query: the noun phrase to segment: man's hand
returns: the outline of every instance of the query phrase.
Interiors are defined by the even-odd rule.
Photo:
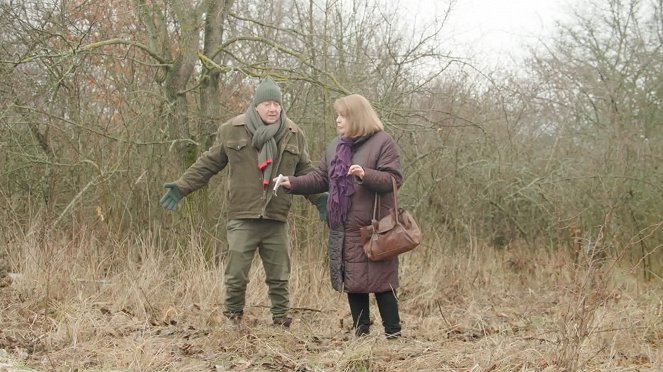
[[[163,196],[160,200],[160,204],[163,208],[171,210],[175,210],[178,204],[183,197],[182,193],[177,186],[173,183],[166,183],[163,187],[169,189]]]
[[[320,195],[320,196],[315,202],[316,208],[318,209],[319,215],[321,221],[327,221],[327,207],[328,193],[324,193]]]

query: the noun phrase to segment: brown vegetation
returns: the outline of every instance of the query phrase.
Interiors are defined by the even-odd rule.
[[[154,0],[68,1],[1,1],[0,6],[0,327],[0,371],[6,359],[39,370],[431,370],[661,370],[661,292],[663,272],[663,125],[663,8],[660,3],[634,0],[592,0],[580,2],[552,39],[533,44],[528,58],[516,67],[490,70],[446,48],[445,13],[432,25],[405,25],[395,2],[357,1]],[[282,84],[287,114],[305,130],[312,160],[319,159],[324,145],[334,136],[332,101],[338,96],[357,91],[370,99],[401,148],[406,178],[398,200],[416,216],[424,233],[424,246],[403,258],[400,298],[407,337],[387,344],[378,330],[364,340],[350,337],[345,298],[329,289],[325,253],[325,231],[310,205],[297,198],[290,219],[294,264],[292,291],[295,322],[290,331],[269,327],[260,267],[254,267],[248,320],[241,330],[228,325],[219,312],[222,289],[219,269],[225,250],[225,174],[213,178],[209,187],[186,198],[175,214],[158,208],[163,183],[172,180],[210,144],[217,125],[245,109],[257,78],[268,75]]]
[[[56,256],[43,252],[35,238],[25,238],[18,261],[25,271],[0,289],[1,310],[0,348],[12,354],[15,365],[36,370],[254,370],[307,371],[514,370],[583,371],[652,370],[663,366],[662,288],[638,282],[631,273],[616,268],[611,260],[601,267],[577,266],[570,254],[542,250],[535,254],[520,246],[498,251],[486,246],[470,246],[466,252],[456,253],[444,248],[444,241],[431,242],[402,257],[402,288],[399,293],[405,336],[397,341],[385,340],[374,303],[372,308],[375,324],[372,335],[357,339],[350,331],[351,319],[344,296],[330,289],[322,242],[310,242],[293,246],[292,308],[295,321],[289,330],[271,326],[263,274],[260,265],[253,267],[245,322],[238,328],[221,315],[222,271],[209,264],[195,236],[181,250],[165,252],[154,245],[155,236],[145,235],[101,248],[97,237],[88,233],[73,245],[68,237],[58,236],[49,244],[60,252]]]

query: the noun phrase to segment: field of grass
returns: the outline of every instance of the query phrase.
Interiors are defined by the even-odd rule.
[[[260,260],[254,262],[244,322],[239,326],[230,323],[221,315],[222,270],[205,258],[204,249],[192,238],[185,247],[167,253],[158,249],[153,236],[111,242],[89,234],[75,238],[59,238],[44,242],[29,234],[9,244],[3,265],[11,274],[4,273],[0,286],[0,371],[36,370],[77,371],[565,371],[638,371],[663,370],[663,281],[659,277],[645,283],[637,278],[637,269],[610,257],[599,260],[572,260],[566,249],[531,251],[514,245],[501,250],[476,245],[459,254],[443,249],[444,244],[427,244],[401,258],[401,287],[398,292],[404,336],[397,340],[385,340],[373,297],[371,307],[373,323],[370,336],[358,338],[351,334],[351,319],[345,296],[330,289],[323,244],[294,243],[291,289],[293,325],[288,330],[272,326]]]

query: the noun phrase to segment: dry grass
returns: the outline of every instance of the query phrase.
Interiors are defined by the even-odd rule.
[[[444,241],[405,255],[401,262],[402,287],[399,293],[405,337],[395,341],[384,340],[374,302],[371,309],[375,323],[370,336],[358,339],[350,334],[350,317],[345,297],[331,290],[324,261],[325,245],[314,241],[293,243],[292,315],[296,320],[288,330],[271,327],[263,272],[257,259],[248,293],[246,320],[241,327],[230,325],[221,314],[222,272],[204,259],[205,254],[195,238],[176,249],[162,250],[156,235],[110,242],[84,231],[74,238],[53,237],[46,243],[33,233],[11,238],[4,264],[21,275],[5,276],[0,288],[0,370],[15,370],[158,371],[223,371],[227,370],[284,371],[514,371],[518,370],[565,371],[663,370],[663,292],[660,280],[642,284],[610,261],[575,264],[564,251],[534,253],[512,246],[500,251],[476,245],[461,254],[444,251]]]

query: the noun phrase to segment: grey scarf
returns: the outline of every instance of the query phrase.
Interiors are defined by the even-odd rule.
[[[254,106],[251,105],[247,110],[247,128],[252,136],[252,144],[258,152],[258,168],[262,171],[263,175],[262,183],[265,188],[271,182],[273,163],[277,160],[278,152],[277,144],[286,133],[285,114],[282,112],[279,120],[274,124],[266,125],[264,123],[256,111]]]

